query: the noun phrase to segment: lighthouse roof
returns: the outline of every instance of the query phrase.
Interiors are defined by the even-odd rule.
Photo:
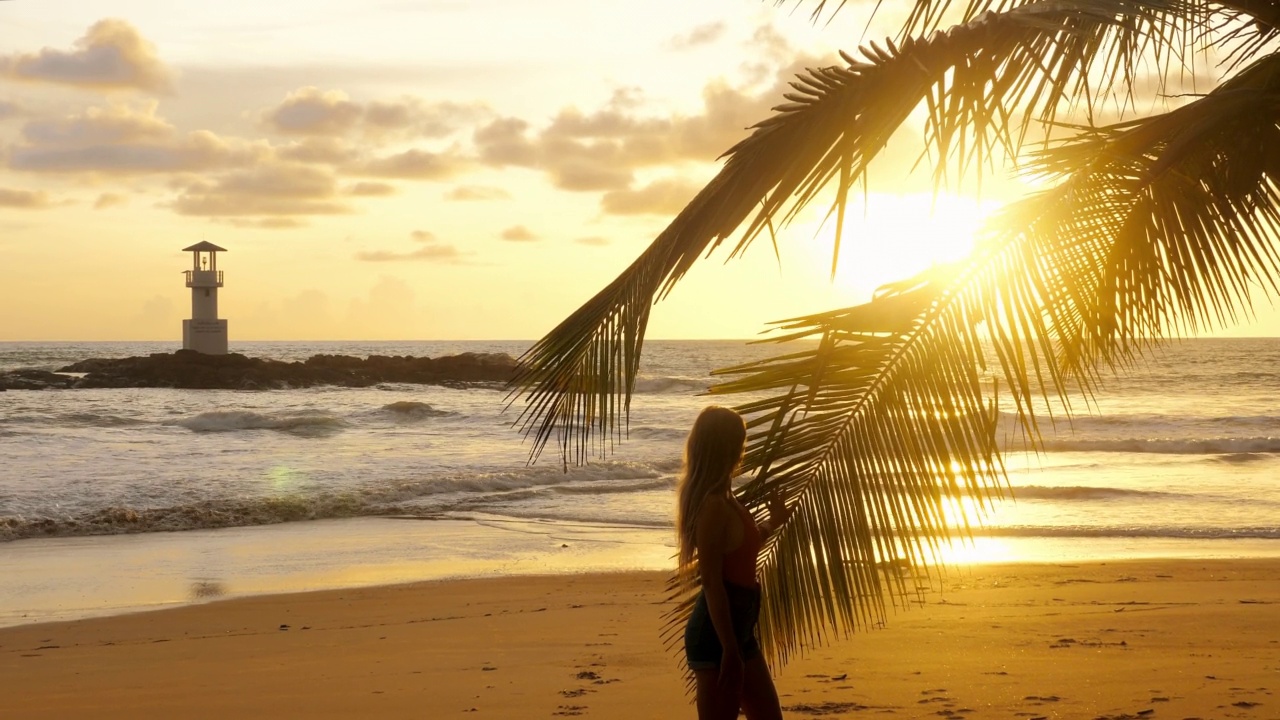
[[[219,251],[226,252],[227,250],[207,241],[203,241],[183,249],[184,252],[189,251]]]

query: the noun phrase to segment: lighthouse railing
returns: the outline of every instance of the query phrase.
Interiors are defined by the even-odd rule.
[[[198,271],[186,270],[184,271],[186,287],[223,287],[223,271],[216,271],[206,270]]]

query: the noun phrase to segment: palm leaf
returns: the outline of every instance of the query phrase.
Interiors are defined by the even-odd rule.
[[[1017,204],[997,218],[972,260],[893,287],[866,305],[782,323],[788,337],[819,337],[818,347],[721,371],[738,378],[712,388],[714,393],[776,391],[772,397],[739,406],[751,418],[747,465],[757,473],[741,494],[756,506],[767,493],[782,492],[797,512],[766,549],[759,567],[765,594],[761,633],[768,652],[777,662],[804,648],[884,618],[883,597],[902,597],[913,590],[905,581],[935,558],[939,543],[964,533],[966,518],[948,513],[965,500],[980,505],[1003,494],[993,387],[981,381],[987,355],[995,355],[996,375],[1011,388],[1022,426],[1035,438],[1037,396],[1066,404],[1070,387],[1092,387],[1098,360],[1120,368],[1157,338],[1188,327],[1223,324],[1248,303],[1251,283],[1265,279],[1273,292],[1280,265],[1274,242],[1280,227],[1280,58],[1268,58],[1195,103],[1160,116],[1093,131],[1042,156],[1039,168],[1061,180],[1054,189]]]
[[[564,462],[585,462],[593,450],[604,454],[623,434],[651,305],[671,289],[695,261],[745,225],[731,257],[744,251],[759,234],[793,218],[836,180],[836,211],[842,214],[848,188],[865,177],[867,166],[920,102],[927,101],[931,110],[925,136],[943,160],[958,155],[960,174],[999,147],[1015,153],[1022,135],[1003,108],[1018,105],[1049,116],[1090,73],[1098,49],[1120,42],[1135,33],[1169,33],[1184,6],[1177,1],[1121,2],[1035,2],[1001,15],[988,15],[925,40],[909,40],[900,47],[862,47],[859,58],[846,56],[847,67],[814,68],[793,83],[796,92],[745,140],[728,151],[724,169],[703,189],[625,272],[522,355],[509,400],[525,405],[516,423],[532,441],[531,461],[555,438]],[[956,146],[961,136],[974,139]]]
[[[1078,136],[1036,155],[1031,169],[1057,183],[997,216],[972,259],[884,289],[867,305],[795,319],[781,325],[782,339],[817,338],[817,346],[722,372],[729,379],[713,391],[771,393],[740,408],[750,421],[746,462],[756,476],[741,492],[753,507],[770,492],[781,492],[796,512],[765,549],[759,569],[766,592],[761,635],[775,661],[884,617],[887,602],[910,595],[915,572],[928,566],[942,544],[967,534],[969,518],[955,509],[966,502],[981,507],[1003,495],[996,388],[1006,388],[1023,442],[1037,442],[1041,423],[1071,409],[1072,390],[1091,395],[1103,368],[1122,369],[1159,337],[1232,320],[1259,280],[1276,277],[1278,147],[1273,60],[1268,56],[1208,95],[1165,115],[1102,128],[1066,128]],[[513,398],[529,402],[519,420],[534,439],[533,457],[555,436],[566,460],[584,461],[595,435],[600,450],[622,433],[650,307],[702,256],[743,226],[731,256],[744,251],[758,234],[792,218],[834,182],[838,219],[848,190],[912,110],[923,102],[929,111],[924,142],[945,162],[956,162],[960,173],[998,152],[1017,155],[1031,117],[1052,118],[1063,105],[1088,94],[1095,74],[1131,88],[1136,49],[1167,52],[1204,23],[1201,5],[1085,2],[1028,4],[896,47],[870,46],[845,67],[813,69],[794,86],[798,93],[729,153],[724,169],[624,274],[526,354]]]

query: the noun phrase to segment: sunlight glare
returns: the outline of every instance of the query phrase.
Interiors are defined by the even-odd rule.
[[[887,283],[909,278],[936,264],[958,261],[971,253],[987,208],[974,199],[949,195],[914,194],[910,195],[871,195],[866,206],[850,207],[846,219],[846,227],[835,277],[836,284],[860,298],[867,298],[877,288]],[[824,224],[819,235],[822,242],[816,244],[827,252],[823,261],[829,269],[836,224],[833,217]]]

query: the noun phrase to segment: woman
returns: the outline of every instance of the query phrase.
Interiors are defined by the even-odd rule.
[[[732,494],[731,480],[741,461],[745,447],[746,429],[742,418],[731,409],[712,406],[701,411],[686,441],[684,472],[680,481],[677,522],[681,579],[689,584],[696,573],[702,584],[685,632],[686,657],[696,680],[696,698],[699,720],[733,720],[742,708],[749,720],[777,720],[782,717],[777,694],[756,638],[756,628],[760,607],[760,592],[755,570],[757,556],[765,536],[785,520],[786,508],[777,496],[770,501],[770,519],[757,525],[752,516]]]

